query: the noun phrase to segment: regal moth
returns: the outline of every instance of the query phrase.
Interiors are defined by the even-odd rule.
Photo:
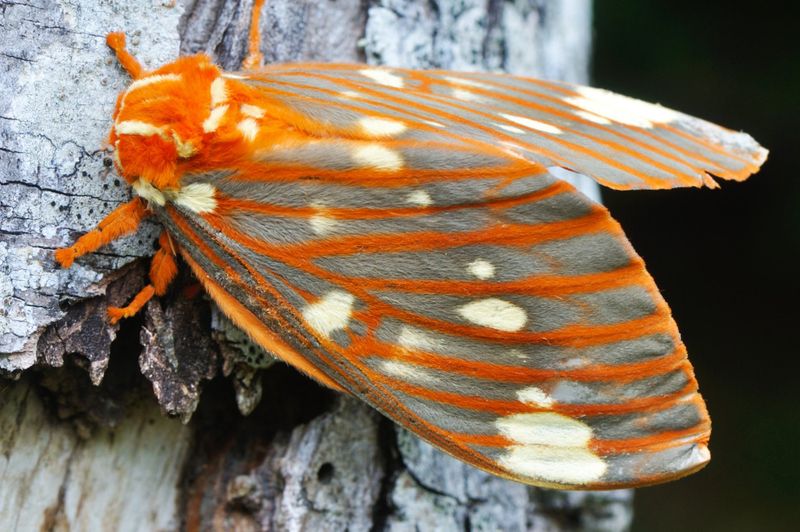
[[[709,461],[710,420],[670,310],[621,229],[603,206],[589,199],[563,179],[563,170],[585,175],[610,188],[623,190],[718,186],[714,178],[742,181],[760,167],[768,154],[752,138],[665,108],[589,87],[498,74],[403,70],[339,64],[282,64],[258,67],[257,56],[243,72],[222,72],[206,55],[188,56],[148,73],[125,48],[124,35],[112,32],[106,40],[134,81],[118,96],[110,137],[116,169],[132,187],[135,197],[112,212],[94,229],[54,255],[63,267],[136,228],[145,217],[155,217],[164,228],[150,270],[150,282],[125,308],[109,308],[111,322],[136,314],[154,296],[164,295],[183,258],[219,308],[263,348],[330,388],[359,397],[396,422],[451,455],[498,476],[548,488],[605,489],[655,484],[691,474]]]

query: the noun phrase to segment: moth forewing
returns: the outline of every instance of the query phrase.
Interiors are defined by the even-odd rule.
[[[120,98],[111,135],[118,169],[138,196],[56,257],[64,265],[135,228],[144,216],[155,215],[166,229],[151,269],[151,282],[126,308],[109,310],[113,320],[132,315],[153,295],[162,294],[177,271],[175,255],[179,252],[223,311],[258,343],[323,384],[359,396],[391,418],[448,453],[496,475],[535,485],[560,488],[598,489],[659,483],[694,472],[708,461],[709,418],[669,308],[618,225],[605,210],[547,168],[568,169],[618,189],[717,186],[712,177],[741,180],[757,169],[767,154],[750,137],[656,106],[596,89],[497,74],[402,70],[350,65],[294,64],[230,73],[220,71],[206,55],[187,57],[148,73],[125,51],[119,34],[108,40],[135,80]]]

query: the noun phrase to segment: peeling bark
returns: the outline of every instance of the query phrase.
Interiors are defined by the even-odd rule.
[[[187,298],[195,283],[185,274],[167,296],[149,304],[142,315],[112,327],[105,318],[106,306],[122,304],[142,286],[157,227],[153,224],[62,271],[53,262],[51,252],[92,227],[131,193],[116,175],[103,143],[116,95],[129,82],[104,45],[104,34],[113,29],[126,31],[131,49],[148,67],[157,67],[182,53],[207,52],[224,68],[236,69],[244,56],[252,1],[190,0],[183,2],[51,0],[0,2],[0,272],[0,373],[13,380],[0,381],[0,523],[3,529],[88,529],[387,530],[433,529],[522,530],[625,530],[631,522],[631,491],[588,494],[540,490],[492,477],[439,452],[355,400],[324,389],[273,359],[231,326],[202,295]],[[268,0],[262,16],[262,50],[267,61],[361,61],[407,67],[497,70],[585,82],[590,38],[589,0]],[[580,182],[587,194],[597,194],[593,184]]]

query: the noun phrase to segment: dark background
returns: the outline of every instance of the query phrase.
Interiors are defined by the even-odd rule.
[[[698,530],[751,531],[800,530],[800,412],[798,371],[800,356],[796,332],[800,328],[798,258],[800,254],[800,133],[800,29],[792,2],[735,2],[600,0],[595,3],[594,85],[662,104],[749,133],[772,152],[763,170],[745,183],[722,182],[722,190],[683,190],[648,192],[604,192],[604,200],[625,229],[672,308],[688,349],[713,420],[711,465],[699,473],[680,481],[636,491],[635,531]]]

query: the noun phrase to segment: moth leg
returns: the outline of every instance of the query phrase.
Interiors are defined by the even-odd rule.
[[[133,316],[139,312],[142,308],[154,295],[161,296],[165,294],[169,285],[174,279],[178,272],[175,247],[168,233],[164,230],[159,237],[159,249],[153,257],[149,273],[150,283],[141,290],[126,307],[109,307],[108,312],[111,322],[115,323],[121,319]]]
[[[243,69],[257,69],[263,65],[263,55],[260,50],[261,39],[260,26],[260,14],[265,0],[255,0],[252,8],[248,42],[248,53],[242,64]]]
[[[80,237],[72,246],[55,250],[55,259],[63,268],[69,268],[76,258],[92,252],[120,237],[133,232],[137,229],[143,219],[150,215],[150,211],[148,210],[144,201],[137,197],[130,201],[119,206],[101,221],[96,228]]]
[[[129,74],[134,79],[141,78],[145,73],[145,69],[141,64],[126,48],[126,38],[124,33],[120,32],[111,32],[106,37],[107,45],[114,51],[120,64]]]

